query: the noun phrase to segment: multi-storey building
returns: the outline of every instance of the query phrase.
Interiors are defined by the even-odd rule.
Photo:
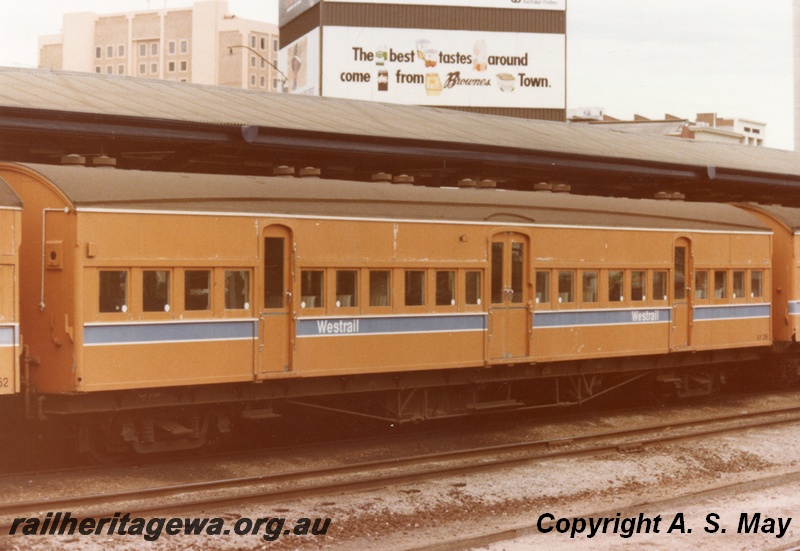
[[[278,29],[274,24],[241,18],[229,13],[227,0],[206,0],[196,2],[190,7],[99,15],[94,13],[69,13],[64,15],[62,34],[39,37],[39,68],[57,69],[231,86],[264,91],[281,91],[284,80],[277,69]]]
[[[698,113],[695,121],[666,114],[663,119],[652,119],[635,114],[633,120],[622,120],[607,115],[602,107],[589,107],[568,110],[568,121],[574,123],[584,123],[596,125],[618,131],[646,135],[660,135],[704,141],[734,143],[755,146],[763,146],[766,130],[766,123],[744,118],[723,118],[714,113]]]

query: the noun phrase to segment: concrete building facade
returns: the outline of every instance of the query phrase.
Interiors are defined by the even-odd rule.
[[[742,118],[723,118],[714,113],[699,113],[694,121],[668,114],[662,119],[652,119],[636,114],[632,120],[623,120],[607,115],[604,109],[599,107],[574,108],[568,111],[568,122],[597,125],[618,131],[646,135],[659,135],[689,139],[698,141],[739,144],[753,146],[763,146],[766,130],[766,123]]]
[[[241,18],[229,13],[227,0],[201,0],[188,7],[101,15],[87,12],[64,14],[62,34],[39,37],[39,68],[152,78],[206,84],[230,86],[263,91],[282,91],[284,80],[277,68],[279,46],[278,29],[274,24]]]

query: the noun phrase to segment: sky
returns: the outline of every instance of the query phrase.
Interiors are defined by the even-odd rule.
[[[746,0],[567,0],[567,108],[601,107],[611,116],[628,120],[636,114],[653,119],[663,118],[666,113],[683,118],[694,119],[697,113],[712,112],[727,118],[739,117],[767,123],[765,145],[782,149],[793,149],[792,0],[770,0],[766,3]],[[0,66],[36,67],[38,59],[37,36],[60,33],[62,13],[85,11],[109,13],[190,6],[192,0],[4,0],[0,18]],[[244,18],[277,22],[277,0],[228,0],[230,12]]]

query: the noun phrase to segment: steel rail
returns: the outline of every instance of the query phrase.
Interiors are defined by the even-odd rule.
[[[638,428],[495,446],[342,465],[329,468],[285,472],[131,490],[0,504],[0,531],[9,529],[12,518],[38,515],[45,511],[68,510],[75,516],[110,516],[123,508],[130,513],[160,512],[258,498],[264,503],[284,502],[295,499],[402,484],[514,466],[533,462],[643,450],[647,447],[785,424],[800,422],[800,406],[657,425]],[[723,425],[696,431],[689,429]]]

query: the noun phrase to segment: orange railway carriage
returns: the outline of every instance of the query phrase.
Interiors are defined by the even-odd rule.
[[[19,250],[21,238],[21,211],[22,203],[12,189],[0,179],[0,250],[0,396],[20,393],[19,352],[20,340],[18,306]]]
[[[29,389],[42,416],[80,414],[102,428],[104,436],[126,440],[142,452],[194,445],[238,417],[267,416],[284,401],[377,415],[352,397],[368,393],[382,398],[381,415],[404,420],[459,413],[491,405],[531,405],[552,388],[554,403],[577,402],[648,372],[687,392],[706,390],[718,382],[710,375],[688,377],[682,368],[759,356],[770,343],[771,230],[756,217],[730,206],[490,190],[433,188],[325,180],[142,172],[95,168],[3,164],[0,174],[24,200],[20,323],[30,351]]]
[[[776,267],[773,271],[772,297],[773,309],[773,339],[778,349],[797,342],[800,325],[800,209],[769,205],[744,204],[739,206],[755,215],[770,227],[774,233],[773,262]]]

